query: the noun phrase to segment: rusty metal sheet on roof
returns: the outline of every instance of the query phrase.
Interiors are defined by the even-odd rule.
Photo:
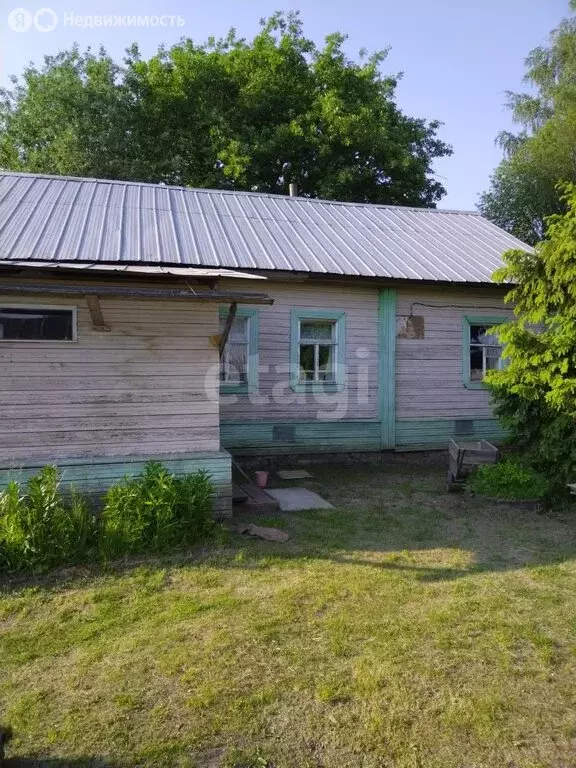
[[[349,276],[459,282],[489,282],[505,251],[511,248],[530,248],[476,213],[337,202],[246,192],[218,191],[136,183],[4,172],[0,174],[0,261],[138,265],[209,269],[290,271]]]
[[[0,267],[22,267],[44,269],[69,269],[100,273],[118,273],[161,277],[165,276],[187,278],[205,278],[209,279],[228,278],[256,280],[267,280],[267,278],[257,274],[228,269],[192,267],[178,267],[158,265],[107,263],[98,262],[94,263],[54,261],[38,261],[29,259],[22,261],[9,260],[5,261],[0,260]]]

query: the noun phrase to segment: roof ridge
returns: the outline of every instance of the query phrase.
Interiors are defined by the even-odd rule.
[[[0,169],[0,176],[11,176],[64,181],[87,182],[102,184],[111,184],[179,190],[201,194],[238,195],[287,201],[291,203],[299,203],[303,202],[317,204],[356,207],[365,207],[392,210],[404,210],[421,213],[426,213],[481,216],[478,211],[397,205],[378,203],[368,203],[286,195],[276,193],[245,190],[225,190],[158,183],[87,177],[15,171]]]

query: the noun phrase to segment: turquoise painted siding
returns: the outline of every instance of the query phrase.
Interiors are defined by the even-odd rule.
[[[380,448],[385,449],[394,448],[396,443],[395,428],[396,398],[396,389],[395,385],[396,371],[396,291],[392,289],[382,289],[379,294],[378,356],[379,398],[379,418],[381,422],[381,437]]]
[[[223,447],[238,455],[251,455],[332,452],[357,452],[378,451],[380,447],[380,423],[376,421],[334,422],[292,422],[226,423],[221,425],[221,439]]]
[[[135,457],[80,459],[62,459],[55,462],[62,473],[62,484],[89,493],[101,493],[116,482],[127,475],[137,475],[142,471],[147,461],[154,460],[161,461],[174,474],[181,475],[195,472],[201,469],[206,470],[210,475],[215,488],[215,512],[221,515],[231,515],[232,482],[231,477],[231,456],[226,451],[192,454],[168,454],[151,457]],[[49,461],[27,463],[23,465],[4,466],[0,467],[0,489],[5,487],[10,480],[26,481]]]
[[[506,433],[498,421],[492,418],[477,418],[463,419],[459,417],[457,420],[451,419],[401,419],[396,422],[396,450],[409,449],[430,449],[446,447],[448,440],[452,438],[463,441],[483,439],[501,443],[506,437]],[[473,428],[469,434],[462,434],[457,432],[457,421],[464,421],[471,422]]]
[[[380,450],[381,422],[297,422],[249,423],[222,424],[222,444],[235,455],[268,455],[345,452],[372,452]],[[472,424],[472,431],[468,434],[458,434],[455,419],[403,419],[395,421],[396,451],[445,449],[450,438],[465,440],[486,439],[500,443],[507,436],[496,419],[487,418],[475,419],[464,419]]]

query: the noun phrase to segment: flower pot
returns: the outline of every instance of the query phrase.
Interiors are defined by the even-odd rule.
[[[269,474],[267,471],[255,471],[255,478],[256,484],[259,488],[264,489],[268,486]]]

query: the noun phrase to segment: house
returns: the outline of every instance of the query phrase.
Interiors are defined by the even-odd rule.
[[[0,483],[53,461],[63,469],[65,479],[80,486],[99,489],[156,457],[178,472],[207,468],[217,485],[221,510],[229,509],[231,476],[230,455],[359,452],[439,448],[452,436],[501,438],[482,380],[486,370],[502,365],[501,348],[487,330],[511,314],[502,299],[506,290],[490,281],[506,249],[528,247],[475,213],[333,202],[246,192],[213,191],[146,184],[4,172],[0,182]]]

